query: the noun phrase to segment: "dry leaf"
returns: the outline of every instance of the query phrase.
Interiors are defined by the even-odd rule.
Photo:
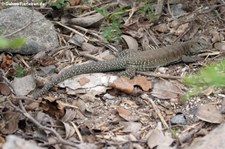
[[[85,77],[81,77],[78,81],[80,84],[82,86],[91,81],[89,79]]]
[[[134,85],[140,86],[144,91],[147,91],[152,88],[152,86],[151,82],[146,79],[147,78],[142,76],[138,76],[136,78],[135,76],[132,80],[133,82],[133,86]]]
[[[176,35],[178,36],[185,32],[188,28],[189,27],[189,23],[186,23],[181,25],[176,29],[175,34]]]
[[[211,39],[213,43],[222,41],[224,39],[221,39],[220,33],[216,30],[211,30],[210,32],[212,36],[212,38]]]
[[[18,125],[20,118],[19,120],[20,116],[20,113],[16,112],[9,111],[2,113],[2,118],[0,122],[1,123],[1,127],[0,132],[3,134],[11,134],[18,130]]]
[[[82,0],[69,0],[70,5],[72,6],[79,5],[81,1]]]
[[[123,122],[122,124],[124,127],[123,132],[131,133],[136,134],[138,133],[138,130],[139,132],[142,126],[142,124],[138,122]]]
[[[173,139],[169,136],[165,136],[162,131],[158,129],[153,129],[155,130],[150,130],[151,132],[149,136],[147,141],[149,148],[156,148],[154,147],[161,148],[170,149],[170,148],[172,149],[172,147],[169,146],[173,143]]]
[[[10,94],[11,93],[11,89],[10,88],[6,83],[2,82],[0,82],[0,90],[1,94],[6,96]]]
[[[164,33],[168,32],[169,30],[167,24],[161,24],[154,26],[153,29],[159,32]]]
[[[4,137],[0,135],[0,148],[3,148],[3,144],[5,144],[5,138],[2,138]]]
[[[183,92],[180,86],[182,86],[176,82],[176,84],[165,80],[160,80],[156,82],[155,83],[153,86],[152,95],[160,99],[166,99],[179,98],[177,97],[183,94]]]
[[[72,26],[72,24],[77,25],[83,27],[99,27],[99,26],[102,22],[104,20],[104,16],[103,16],[99,13],[98,13],[88,16],[76,18],[73,18],[67,22],[67,20],[65,20],[64,25],[66,22],[66,24],[70,23]]]
[[[211,123],[222,123],[224,120],[223,116],[219,110],[217,109],[215,105],[210,104],[206,104],[204,105],[203,105],[199,107],[197,112],[196,115],[200,120],[205,121]]]
[[[63,122],[61,121],[64,127],[65,131],[65,139],[67,139],[71,137],[75,134],[75,128],[68,123],[67,122]]]
[[[55,119],[60,119],[65,114],[64,109],[63,107],[62,109],[62,105],[58,105],[60,104],[55,100],[51,101],[51,100],[46,99],[42,101],[40,105],[40,109],[44,111],[53,117],[57,118]]]
[[[225,147],[225,136],[224,138],[225,130],[225,123],[222,124],[218,126],[208,134],[207,135],[203,137],[195,138],[195,140],[187,147],[184,149],[224,149]]]
[[[27,95],[31,91],[35,89],[36,85],[35,81],[32,75],[27,75],[27,76],[20,78],[14,78],[14,80],[12,82],[12,86],[17,96],[18,95]]]
[[[12,56],[8,54],[2,53],[1,55],[2,57],[1,68],[6,71],[10,69],[9,68],[12,64]]]
[[[89,43],[85,42],[83,44],[82,42],[81,49],[83,50],[87,53],[94,54],[100,51],[102,51],[103,47],[101,47],[95,46]]]
[[[121,37],[125,43],[127,48],[127,49],[138,50],[138,45],[137,40],[130,36],[126,35],[121,35]]]
[[[54,58],[50,56],[46,56],[36,59],[38,63],[42,65],[42,66],[46,66],[53,65],[55,62]]]
[[[147,35],[143,35],[143,37],[141,39],[141,45],[144,51],[145,50],[150,50],[149,40],[148,39]]]
[[[132,93],[134,88],[133,83],[129,78],[125,77],[121,76],[123,77],[121,77],[117,79],[112,83],[109,85],[112,87],[120,90],[128,94]]]
[[[112,86],[114,88],[118,89],[128,94],[132,93],[135,85],[139,86],[140,87],[145,91],[148,91],[151,87],[151,82],[146,79],[145,77],[139,76],[135,77],[132,79],[130,79],[126,77],[123,76],[119,78],[114,81],[109,85]]]
[[[139,116],[137,116],[137,115],[133,113],[128,110],[125,109],[121,107],[117,107],[116,110],[120,116],[121,117],[126,120],[129,121],[135,121],[139,120]]]
[[[68,122],[69,122],[75,119],[81,119],[82,120],[86,118],[79,110],[69,109],[68,108],[64,111],[66,111],[65,114],[61,119],[61,121]]]
[[[129,111],[121,107],[117,107],[116,109],[119,114],[120,116],[120,114],[123,115],[127,116],[131,115],[132,112]]]
[[[221,41],[223,42],[218,42],[214,44],[215,49],[222,51],[225,51],[225,41]]]

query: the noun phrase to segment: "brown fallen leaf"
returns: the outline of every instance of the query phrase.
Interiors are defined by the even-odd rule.
[[[12,56],[9,54],[2,53],[1,56],[2,60],[1,64],[1,68],[6,71],[10,69],[9,68],[12,64]]]
[[[223,122],[224,120],[223,116],[219,110],[217,109],[215,105],[210,104],[206,104],[204,105],[203,105],[199,107],[197,112],[196,115],[200,120],[205,121],[211,123],[217,123],[215,124],[219,123],[219,124]]]
[[[11,89],[10,88],[6,83],[0,82],[0,90],[1,94],[6,96],[10,94],[11,93]]]
[[[122,76],[111,83],[109,85],[114,88],[118,89],[128,94],[132,93],[134,89],[135,84],[136,85],[140,87],[145,91],[147,91],[151,88],[152,88],[151,82],[146,79],[145,77],[139,76],[135,77],[132,79],[130,79],[126,77]]]
[[[46,66],[53,65],[55,62],[54,58],[50,56],[45,56],[40,58],[39,59],[38,57],[37,62],[43,66]]]
[[[128,110],[123,108],[124,107],[117,107],[116,110],[118,112],[119,116],[128,121],[135,121],[139,120],[139,116],[134,113],[132,113],[132,112]]]
[[[68,23],[76,25],[83,27],[94,27],[98,26],[99,28],[99,26],[102,22],[104,18],[104,16],[103,16],[99,13],[97,13],[95,14],[83,17],[68,19],[70,20],[66,20],[62,23],[66,24],[70,24]]]
[[[158,148],[171,149],[173,148],[169,146],[174,142],[172,141],[174,141],[172,137],[164,135],[162,131],[156,128],[157,129],[151,130],[150,130],[149,134],[150,134],[148,138],[147,143],[149,147],[149,148],[153,148],[157,147]]]
[[[218,42],[214,44],[215,49],[219,50],[220,51],[225,51],[225,41],[221,41],[223,42]]]
[[[125,44],[128,50],[129,49],[138,50],[138,43],[136,39],[130,36],[126,35],[121,35],[121,38],[124,40],[122,40]]]
[[[137,134],[140,130],[142,126],[143,125],[139,122],[122,122],[121,125],[124,126],[123,132]]]
[[[82,86],[91,81],[89,79],[85,77],[81,77],[78,81],[80,84]]]
[[[25,76],[21,78],[13,78],[15,79],[11,82],[13,83],[11,83],[16,95],[26,95],[31,91],[35,89],[36,85],[35,81],[32,75],[28,75],[26,76]]]
[[[159,24],[153,27],[154,30],[159,31],[157,32],[165,33],[169,31],[167,24],[163,23],[164,24]]]
[[[0,136],[0,148],[4,147],[3,146],[4,143],[5,145],[5,140],[1,134]]]
[[[59,102],[57,102],[57,100],[48,99],[44,99],[40,104],[40,109],[47,113],[53,117],[56,117],[54,118],[58,119],[62,118],[65,113],[63,105]]]
[[[70,5],[72,6],[79,5],[81,1],[82,0],[69,0]]]
[[[222,41],[223,39],[223,38],[217,30],[213,29],[214,30],[209,31],[212,37],[211,39],[213,43]],[[222,39],[221,40],[221,38],[222,38]]]
[[[146,78],[142,76],[138,76],[136,77],[135,77],[132,79],[133,83],[133,85],[137,85],[141,87],[144,91],[147,91],[152,88],[152,86],[151,82],[146,79]]]
[[[182,85],[177,82],[175,83],[174,81],[173,83],[169,81],[164,80],[160,80],[156,82],[155,83],[153,86],[152,95],[160,99],[170,99],[177,98],[181,95],[183,94],[183,93],[181,86]]]
[[[188,28],[189,27],[189,23],[187,23],[180,25],[175,31],[175,35],[179,36],[180,35],[185,32]]]
[[[125,77],[121,76],[123,77],[121,77],[117,79],[111,83],[109,85],[114,88],[118,89],[128,94],[132,93],[133,89],[134,89],[133,84],[130,80],[129,78]]]
[[[1,127],[0,132],[3,134],[11,134],[18,130],[18,124],[20,119],[19,119],[21,114],[17,112],[8,111],[3,113],[2,118],[0,122],[1,123]]]

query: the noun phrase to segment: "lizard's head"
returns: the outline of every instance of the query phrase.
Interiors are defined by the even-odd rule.
[[[194,39],[196,40],[193,39],[188,46],[189,46],[189,51],[191,55],[193,55],[199,53],[208,49],[210,45],[210,43],[203,39],[199,38],[200,39]]]

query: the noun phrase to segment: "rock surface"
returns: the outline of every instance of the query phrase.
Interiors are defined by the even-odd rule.
[[[10,38],[21,36],[25,38],[26,42],[25,46],[24,46],[20,49],[0,49],[0,52],[7,52],[25,54],[35,54],[38,52],[47,50],[52,49],[58,46],[59,45],[57,35],[57,33],[54,28],[54,25],[48,20],[40,13],[35,10],[30,9],[26,7],[21,7],[15,6],[17,7],[11,7],[0,11],[0,35],[6,36],[12,34],[12,36],[7,37]]]
[[[204,137],[203,137],[199,139],[195,139],[192,144],[188,147],[185,149],[224,149],[225,147],[225,136],[224,138],[225,130],[225,123],[222,123],[221,125],[216,128]]]

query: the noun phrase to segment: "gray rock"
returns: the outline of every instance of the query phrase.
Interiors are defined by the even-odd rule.
[[[176,115],[172,117],[170,121],[172,125],[185,125],[187,122],[187,120],[184,114],[182,113],[177,113]]]
[[[194,140],[189,147],[185,148],[186,149],[225,149],[225,136],[224,138],[225,130],[225,123],[220,124],[217,128],[216,128],[210,132],[210,133],[203,137],[199,138],[195,138]]]
[[[57,33],[54,28],[54,25],[48,20],[40,13],[34,10],[32,10],[26,7],[21,7],[15,6],[17,7],[11,7],[0,11],[0,35],[2,35],[6,36],[10,34],[16,32],[14,35],[8,37],[11,38],[20,36],[25,38],[26,42],[25,46],[24,46],[20,49],[0,49],[0,52],[7,52],[25,54],[35,54],[38,52],[47,50],[52,49],[58,46],[59,45],[57,35]],[[30,22],[31,24],[27,26]],[[21,30],[18,32],[15,31]]]

